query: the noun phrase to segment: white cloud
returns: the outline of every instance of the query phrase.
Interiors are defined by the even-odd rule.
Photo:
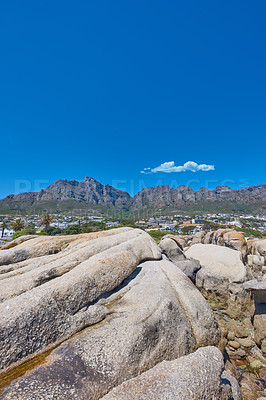
[[[146,174],[150,174],[153,173],[162,172],[169,173],[178,172],[193,171],[191,172],[204,171],[210,171],[215,169],[214,165],[200,164],[195,163],[197,162],[189,161],[184,164],[184,165],[180,166],[176,166],[174,161],[169,161],[171,162],[166,162],[154,168],[144,168],[144,170],[139,172]]]

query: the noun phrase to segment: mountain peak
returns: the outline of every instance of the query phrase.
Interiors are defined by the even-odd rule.
[[[84,182],[99,182],[97,180],[92,177],[86,176],[83,181]]]

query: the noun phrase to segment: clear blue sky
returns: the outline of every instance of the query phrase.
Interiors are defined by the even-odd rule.
[[[159,183],[174,185],[189,184],[195,189],[206,185],[211,188],[224,183],[234,188],[265,183],[266,123],[266,0],[207,0],[174,0],[132,1],[120,0],[32,1],[11,0],[0,3],[0,144],[1,148],[0,197],[13,193],[23,186],[21,181],[25,181],[25,189],[37,190],[60,178],[81,180],[87,175],[133,193],[145,186],[153,186]],[[172,160],[178,168],[188,161],[214,166],[214,170],[184,171],[167,173],[159,171],[145,170],[148,174],[139,173],[146,168],[154,169]]]

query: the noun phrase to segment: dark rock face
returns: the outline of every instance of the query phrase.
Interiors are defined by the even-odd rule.
[[[166,185],[144,188],[132,198],[128,193],[114,188],[109,185],[103,185],[92,177],[86,177],[82,182],[76,181],[58,180],[46,188],[37,193],[31,192],[14,195],[10,195],[0,201],[0,210],[7,210],[12,209],[19,210],[23,210],[50,202],[54,208],[56,203],[71,202],[84,205],[93,205],[128,211],[149,208],[161,208],[177,206],[181,207],[201,203],[219,203],[234,202],[240,204],[253,204],[266,202],[266,185],[259,185],[237,190],[233,190],[226,186],[218,186],[213,191],[206,188],[202,188],[196,191],[189,187],[184,185],[180,186],[175,189]]]
[[[52,200],[72,200],[91,203],[89,204],[111,205],[118,208],[126,208],[128,209],[131,204],[131,198],[129,194],[120,190],[116,189],[109,185],[103,185],[91,177],[86,177],[82,182],[75,181],[59,180],[55,182],[47,188],[43,190],[41,190],[36,199],[37,201]]]
[[[237,190],[233,190],[229,187],[225,186],[218,186],[213,191],[206,188],[202,188],[197,191],[195,191],[191,188],[187,186],[180,186],[175,189],[172,188],[167,185],[159,186],[143,189],[134,196],[134,201],[133,208],[145,207],[147,205],[155,207],[163,207],[179,205],[183,205],[188,203],[205,202],[215,202],[232,201],[244,203],[259,201],[266,202],[266,185],[259,185]]]
[[[132,197],[126,192],[116,189],[109,185],[103,185],[96,180],[90,177],[86,177],[83,181],[79,182],[74,180],[70,181],[61,179],[56,181],[45,189],[43,189],[37,193],[24,193],[16,195],[11,195],[0,201],[0,209],[25,209],[45,202],[54,201],[58,202],[71,201],[111,207],[128,210],[132,203]]]

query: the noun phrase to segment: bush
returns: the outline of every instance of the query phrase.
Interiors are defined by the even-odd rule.
[[[68,235],[72,235],[81,233],[82,231],[81,226],[78,224],[74,224],[76,225],[71,225],[66,228],[64,232],[64,234]]]
[[[21,236],[27,235],[28,234],[26,230],[27,229],[24,229],[20,231],[16,231],[12,236],[12,240],[16,239]]]
[[[47,229],[47,234],[51,236],[59,235],[62,234],[62,230],[58,227],[49,226]],[[44,232],[46,231],[41,231]]]
[[[182,227],[181,230],[183,234],[189,234],[194,231],[195,227],[193,226],[184,226],[186,227]]]

